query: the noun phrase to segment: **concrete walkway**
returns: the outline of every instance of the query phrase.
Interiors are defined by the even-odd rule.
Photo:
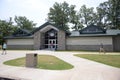
[[[8,51],[8,54],[6,55],[1,55],[0,53],[0,77],[4,77],[15,78],[17,80],[120,80],[120,68],[117,68],[106,65],[99,63],[91,61],[86,59],[80,58],[73,56],[73,54],[77,54],[77,52],[60,52],[48,51],[44,51],[40,50],[42,51]],[[59,58],[73,65],[74,67],[73,69],[67,70],[52,70],[38,69],[22,67],[16,67],[4,65],[3,62],[8,60],[20,57],[25,57],[26,53],[30,53],[47,54],[57,56]],[[84,53],[84,54],[88,52],[81,52],[81,54]],[[1,50],[0,52],[1,54]]]

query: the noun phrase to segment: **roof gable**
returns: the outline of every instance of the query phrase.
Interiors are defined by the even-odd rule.
[[[33,34],[38,31],[41,30],[42,31],[43,30],[47,31],[47,29],[51,29],[52,28],[52,29],[59,30],[57,27],[54,26],[54,25],[48,22],[44,23],[44,24],[37,28],[38,28],[32,31],[32,34]],[[47,28],[47,27],[49,27]],[[48,26],[49,25],[49,26]]]
[[[12,35],[13,36],[17,36],[15,37],[19,36],[17,37],[22,36],[27,36],[31,33],[27,30],[23,29],[21,29],[20,28],[16,30]]]
[[[103,33],[104,35],[105,31],[105,30],[98,26],[92,25],[91,25],[87,27],[81,30],[80,29],[80,34],[99,34]]]

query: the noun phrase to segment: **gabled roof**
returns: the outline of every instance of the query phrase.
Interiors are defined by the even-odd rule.
[[[37,28],[30,33],[33,34],[38,31],[44,28],[49,25],[50,25],[59,30],[63,31],[68,35],[71,33],[68,31],[63,30],[58,27],[55,27],[57,26],[49,22],[47,22]]]
[[[33,37],[30,33],[30,31],[23,29],[18,28],[20,29],[18,29],[11,35],[3,38],[8,39],[15,39],[24,38],[22,39],[27,38],[32,38]]]
[[[29,30],[18,28],[20,29],[18,29],[11,35],[16,37],[19,36],[17,37],[22,36],[26,36],[30,35],[30,31],[27,31]]]
[[[80,34],[101,34],[102,32],[102,34],[106,33],[106,30],[101,28],[101,27],[95,25],[92,25],[88,26],[85,28],[81,30],[80,29]]]
[[[59,28],[55,27],[56,26],[50,23],[51,22],[47,22],[37,28],[30,33],[33,34],[43,28],[47,26],[48,25],[54,26],[54,27],[58,29]]]

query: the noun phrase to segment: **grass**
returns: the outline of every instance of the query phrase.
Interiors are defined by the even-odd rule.
[[[58,50],[55,52],[85,52],[92,53],[90,52],[95,53],[93,52],[98,53],[99,53],[99,51],[95,51],[87,50]],[[108,53],[119,53],[120,55],[120,52],[105,52]]]
[[[39,55],[38,58],[38,63],[37,68],[43,69],[56,70],[62,70],[71,69],[74,67],[72,65],[63,61],[56,57],[49,55]],[[4,62],[4,64],[14,66],[18,66],[22,67],[25,66],[25,56],[24,58],[20,58],[12,60],[11,60]]]
[[[15,59],[4,62],[4,64],[14,66],[19,66],[24,67],[25,65],[25,58],[18,58],[16,59]]]
[[[91,60],[105,64],[116,67],[120,68],[120,55],[106,55],[92,54],[75,54],[75,56],[76,56],[87,59]]]

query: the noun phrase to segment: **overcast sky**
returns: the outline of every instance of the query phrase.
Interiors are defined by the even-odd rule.
[[[49,8],[52,7],[55,2],[61,3],[65,1],[71,5],[72,3],[72,5],[76,5],[76,10],[79,10],[82,5],[84,4],[88,7],[95,7],[99,5],[99,3],[101,3],[105,1],[108,1],[106,0],[0,0],[0,19],[4,20],[8,20],[10,16],[11,17],[14,17],[15,15],[18,16],[25,16],[30,20],[35,21],[33,22],[37,23],[37,27],[41,25],[46,22],[45,20],[47,17],[48,11],[49,13]]]

